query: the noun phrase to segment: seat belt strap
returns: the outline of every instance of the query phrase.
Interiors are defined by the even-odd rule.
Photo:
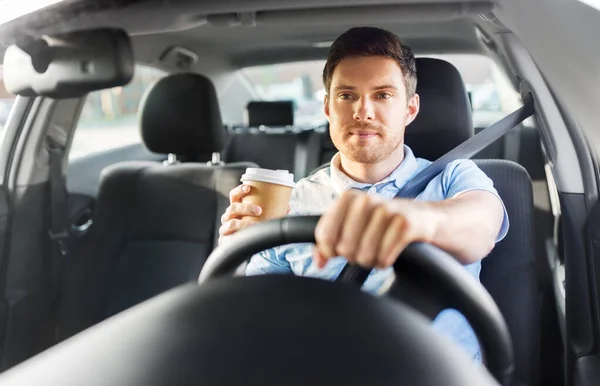
[[[49,235],[53,243],[52,247],[50,266],[48,270],[49,282],[52,292],[50,314],[48,320],[49,326],[52,330],[51,337],[52,341],[51,344],[58,342],[60,338],[60,329],[59,314],[61,299],[61,286],[64,279],[65,272],[69,250],[69,246],[70,236],[68,218],[68,195],[66,187],[66,180],[62,171],[62,164],[66,149],[50,137],[48,139],[49,163],[50,226]]]
[[[436,160],[407,183],[398,193],[396,197],[414,198],[423,191],[429,182],[436,176],[441,173],[450,162],[460,159],[468,159],[472,157],[517,126],[527,118],[533,115],[534,111],[534,106],[533,99],[528,99],[522,107],[482,131],[456,147]]]
[[[50,144],[49,149],[49,169],[50,201],[50,217],[51,227],[49,233],[51,238],[55,243],[61,255],[65,257],[68,253],[68,246],[67,242],[69,237],[67,215],[67,195],[65,178],[62,172],[62,163],[64,155],[64,149],[58,145]]]
[[[455,160],[462,159],[467,159],[472,157],[514,128],[527,118],[534,114],[534,103],[533,98],[527,99],[522,107],[488,127],[442,156],[435,161],[419,173],[404,186],[395,197],[400,198],[415,198],[422,192],[430,181],[443,171],[447,164]],[[371,270],[356,265],[346,264],[345,265],[336,281],[350,281],[362,285],[367,278]]]

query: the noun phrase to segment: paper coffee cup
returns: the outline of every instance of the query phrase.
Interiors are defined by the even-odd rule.
[[[258,205],[262,208],[262,213],[259,217],[260,220],[269,220],[286,216],[292,192],[295,186],[294,179],[294,175],[286,170],[274,170],[258,168],[248,168],[241,178],[241,182],[247,185],[251,186],[251,192],[243,197],[243,202]]]

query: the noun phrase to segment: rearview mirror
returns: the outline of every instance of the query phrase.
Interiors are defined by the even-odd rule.
[[[126,85],[133,78],[134,66],[133,53],[128,35],[123,30],[113,29],[96,29],[42,37],[34,40],[30,40],[9,46],[5,52],[3,66],[5,87],[10,93],[25,96],[45,96],[59,99],[66,98],[80,97],[92,91]]]

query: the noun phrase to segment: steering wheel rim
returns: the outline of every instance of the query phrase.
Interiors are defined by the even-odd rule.
[[[445,252],[431,245],[416,243],[408,246],[394,264],[394,270],[403,276],[416,274],[435,289],[434,296],[440,301],[444,308],[453,308],[462,313],[470,323],[478,338],[488,371],[502,385],[508,385],[514,371],[514,357],[511,338],[507,326],[499,309],[487,291],[456,262],[454,258]],[[285,244],[315,242],[314,230],[321,216],[288,216],[283,218],[269,221],[253,226],[235,234],[228,243],[215,249],[208,258],[200,274],[199,283],[225,276],[232,275],[239,266],[251,256],[266,249]]]

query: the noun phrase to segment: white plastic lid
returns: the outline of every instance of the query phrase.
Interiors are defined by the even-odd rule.
[[[247,168],[245,174],[243,174],[240,181],[242,182],[249,181],[256,181],[270,183],[287,186],[293,188],[295,187],[294,178],[293,174],[286,170],[274,170],[258,168]]]

